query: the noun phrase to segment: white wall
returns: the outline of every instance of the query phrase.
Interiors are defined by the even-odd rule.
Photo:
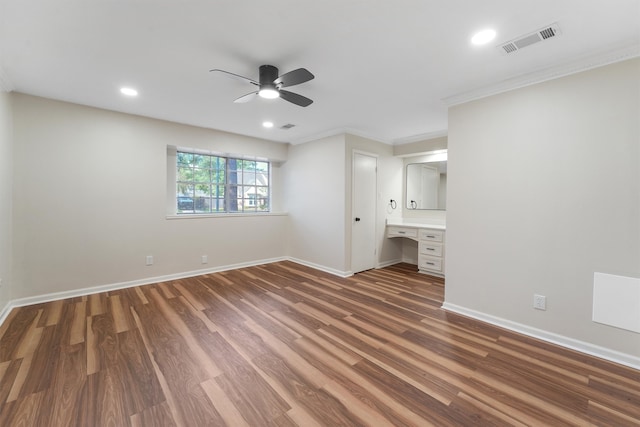
[[[6,228],[14,233],[13,260],[16,289],[13,299],[170,276],[287,257],[342,275],[350,274],[351,159],[354,148],[379,155],[377,246],[379,265],[392,263],[401,257],[401,247],[384,238],[385,217],[401,213],[402,160],[393,156],[392,146],[349,135],[339,135],[293,147],[287,145],[19,94],[12,94],[15,123],[14,185],[13,226]],[[166,208],[174,203],[167,199],[172,187],[171,172],[167,166],[167,146],[181,146],[237,156],[250,155],[273,160],[274,210],[287,213],[260,217],[176,218]],[[392,198],[398,200],[398,209],[390,210],[388,201]],[[154,256],[154,266],[145,266],[146,255]],[[201,265],[201,255],[208,255],[209,264]]]
[[[287,162],[283,166],[283,180],[286,184],[285,193],[285,209],[289,215],[289,240],[288,252],[290,256],[307,264],[317,266],[340,275],[347,274],[348,267],[345,260],[345,135],[337,135],[302,144],[291,146]]]
[[[13,157],[13,139],[12,108],[9,94],[0,90],[0,278],[2,281],[0,284],[0,312],[3,309],[11,298],[11,289],[13,284],[12,275],[12,263],[13,259],[12,250],[12,205]]]
[[[447,272],[446,303],[479,313],[635,357],[640,357],[640,334],[592,322],[592,293],[594,271],[630,277],[640,277],[640,59],[634,59],[497,95],[451,108],[449,114],[447,242]],[[537,311],[531,307],[534,293],[547,296],[547,311]]]
[[[282,160],[286,159],[287,145],[210,130],[181,125],[12,93],[14,122],[14,193],[13,216],[14,261],[13,280],[17,285],[11,298],[18,298],[228,266],[284,257],[286,252],[287,215],[183,219],[166,219],[167,180],[167,145],[177,145],[233,154],[243,154]],[[145,255],[155,256],[154,266],[145,266]],[[201,265],[201,255],[208,255],[209,264]],[[274,168],[275,180],[279,181],[279,168]]]
[[[401,248],[384,237],[386,217],[400,214],[402,160],[393,156],[393,147],[372,140],[348,134],[340,134],[318,140],[290,147],[288,160],[283,166],[284,172],[286,209],[290,217],[289,255],[296,260],[341,275],[351,275],[351,201],[352,161],[353,149],[378,156],[378,193],[376,233],[376,240],[379,265],[384,265],[400,260]],[[394,211],[388,207],[391,198],[398,200],[398,208]]]
[[[400,157],[408,157],[422,155],[435,151],[447,149],[448,141],[447,136],[443,136],[439,137],[434,137],[414,142],[402,144],[393,145],[393,155]]]

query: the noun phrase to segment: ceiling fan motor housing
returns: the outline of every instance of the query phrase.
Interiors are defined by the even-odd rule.
[[[276,88],[274,81],[279,77],[278,74],[279,70],[275,67],[270,65],[261,65],[259,68],[259,82],[261,88],[266,87]]]

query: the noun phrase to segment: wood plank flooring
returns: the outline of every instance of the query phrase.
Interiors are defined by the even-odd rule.
[[[640,372],[538,341],[441,310],[443,280],[413,272],[416,267],[405,264],[369,271],[344,279],[290,262],[270,264],[14,309],[0,329],[0,426],[471,426],[482,425],[519,426],[640,426]]]

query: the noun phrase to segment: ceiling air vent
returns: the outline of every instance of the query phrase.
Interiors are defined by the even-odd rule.
[[[498,46],[498,47],[503,53],[510,54],[531,45],[560,35],[560,30],[558,24],[554,23],[537,31],[517,38]]]
[[[286,124],[282,126],[281,125],[281,129],[288,130],[296,126],[297,125],[292,124],[288,123],[290,124]]]

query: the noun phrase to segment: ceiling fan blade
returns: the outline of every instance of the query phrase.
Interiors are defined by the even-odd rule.
[[[248,82],[255,85],[259,85],[260,84],[256,81],[252,79],[233,73],[224,70],[218,69],[213,69],[209,71],[212,72],[219,72],[223,73],[227,76],[236,79],[236,80],[240,80],[244,82]]]
[[[304,107],[307,107],[314,102],[310,99],[298,94],[284,90],[280,90],[280,97],[285,100],[297,105]]]
[[[277,78],[273,83],[281,87],[287,87],[297,85],[308,81],[314,79],[314,75],[305,68],[300,68],[284,74]]]
[[[245,103],[250,101],[255,98],[255,97],[258,93],[259,92],[255,91],[242,96],[233,101],[235,102],[233,103]]]

